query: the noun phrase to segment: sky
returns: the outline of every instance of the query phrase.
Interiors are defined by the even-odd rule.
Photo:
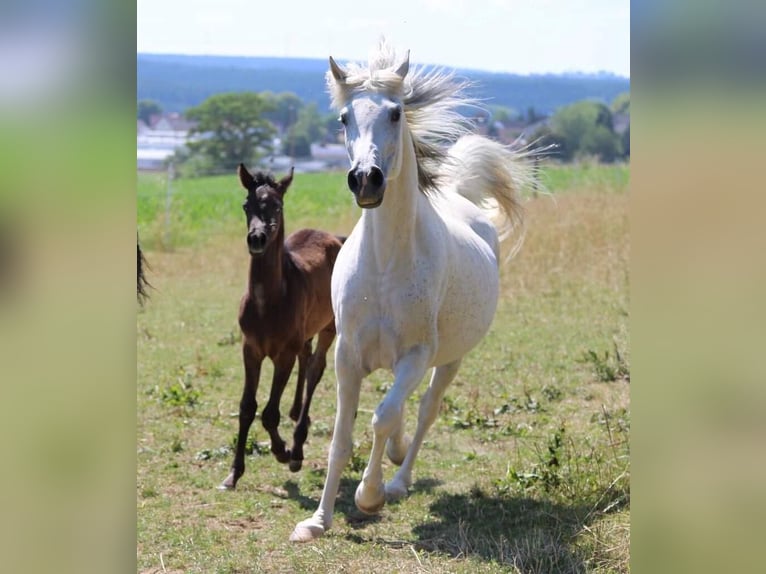
[[[137,0],[137,52],[156,53],[327,58],[331,55],[340,61],[348,60],[366,62],[368,54],[383,35],[401,52],[410,48],[412,63],[520,74],[605,71],[630,77],[630,0],[387,0],[381,1],[341,0]]]

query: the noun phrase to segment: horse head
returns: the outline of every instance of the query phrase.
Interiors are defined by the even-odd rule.
[[[402,134],[406,123],[402,93],[404,80],[409,70],[409,51],[402,62],[368,75],[360,75],[339,66],[331,56],[328,78],[340,111],[339,119],[344,129],[346,147],[351,166],[347,176],[347,185],[361,208],[376,208],[382,203],[387,179],[397,176],[401,167]]]
[[[238,173],[242,186],[248,191],[247,198],[243,205],[247,223],[247,244],[250,255],[257,256],[262,254],[277,236],[283,236],[283,197],[291,183],[294,171],[292,167],[290,173],[279,181],[275,181],[271,176],[258,172],[251,174],[244,165],[240,163]]]

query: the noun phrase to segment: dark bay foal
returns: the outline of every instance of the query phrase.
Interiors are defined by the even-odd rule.
[[[312,395],[326,367],[326,354],[336,335],[331,300],[331,276],[334,263],[342,244],[342,238],[322,231],[302,229],[284,239],[283,198],[292,180],[293,172],[278,181],[260,172],[252,174],[241,163],[238,170],[239,179],[249,194],[243,206],[247,220],[247,242],[250,258],[248,285],[240,304],[239,323],[244,337],[243,352],[245,379],[239,414],[239,428],[235,456],[231,472],[221,485],[221,489],[233,489],[245,470],[245,447],[250,427],[255,417],[257,407],[256,396],[262,361],[268,357],[274,365],[273,379],[268,402],[261,414],[262,423],[271,440],[271,451],[280,463],[289,463],[290,471],[297,471],[302,467],[304,445],[310,424],[309,411]],[[288,450],[278,431],[280,419],[279,403],[297,358],[298,364],[298,383],[289,416],[296,421],[292,448]],[[312,355],[312,339],[317,336],[316,348]],[[304,384],[306,388],[305,401],[303,397]]]

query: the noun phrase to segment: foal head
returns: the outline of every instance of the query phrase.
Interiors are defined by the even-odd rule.
[[[257,172],[253,175],[248,171],[244,165],[240,164],[238,172],[241,183],[248,193],[247,198],[243,205],[248,227],[247,236],[247,243],[250,254],[254,256],[261,255],[280,233],[283,228],[283,197],[292,181],[293,173],[292,167],[290,173],[277,182],[272,176]]]
[[[351,164],[347,177],[348,187],[355,196],[357,204],[363,208],[376,208],[382,203],[387,179],[397,177],[402,163],[401,151],[402,131],[405,124],[404,104],[402,93],[404,79],[409,69],[409,51],[404,59],[398,64],[360,74],[351,74],[330,58],[330,72],[328,76],[334,101],[340,110],[339,121],[343,124],[347,151]]]

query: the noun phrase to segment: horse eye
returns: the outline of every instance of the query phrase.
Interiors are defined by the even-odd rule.
[[[338,118],[340,122],[344,125],[346,125],[348,120],[347,112],[342,112]]]
[[[401,107],[397,105],[391,112],[390,118],[393,123],[394,121],[394,123],[399,121],[401,117]]]

